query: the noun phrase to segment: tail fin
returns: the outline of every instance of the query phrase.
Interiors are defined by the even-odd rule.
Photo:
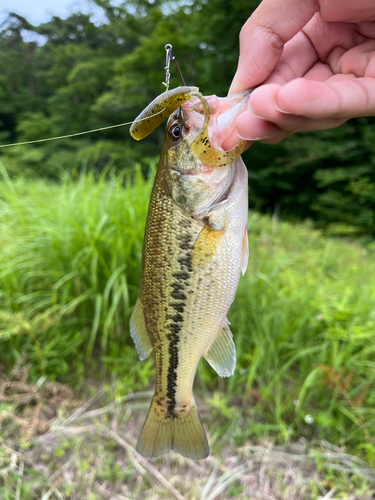
[[[139,453],[146,457],[156,457],[172,449],[182,455],[189,458],[196,459],[206,458],[209,453],[209,447],[204,429],[198,414],[194,399],[191,403],[190,410],[179,413],[174,416],[167,415],[165,411],[161,411],[160,405],[155,402],[155,396],[154,396],[136,448]]]

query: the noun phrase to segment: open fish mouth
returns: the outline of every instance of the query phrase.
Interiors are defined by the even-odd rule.
[[[200,130],[190,143],[190,148],[194,155],[205,165],[215,167],[224,167],[235,161],[245,149],[247,142],[241,138],[231,150],[225,151],[221,148],[222,143],[233,133],[233,125],[235,117],[245,109],[251,90],[247,91],[224,98],[219,98],[215,95],[205,98],[196,87],[179,87],[170,91],[166,91],[155,99],[135,120],[130,130],[131,135],[138,140],[147,136],[169,115],[181,107],[183,120],[187,123],[186,127],[187,132]],[[189,138],[194,134],[189,133]]]
[[[248,90],[243,92],[223,98],[213,95],[204,97],[209,107],[210,114],[208,126],[208,134],[210,143],[214,148],[223,149],[222,145],[225,141],[234,131],[233,125],[235,118],[247,108],[249,96],[252,90]],[[205,109],[201,99],[194,96],[180,106],[183,110],[186,121],[189,127],[193,127],[202,130],[205,120]]]

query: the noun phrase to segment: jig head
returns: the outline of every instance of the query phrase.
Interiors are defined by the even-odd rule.
[[[238,144],[228,151],[222,151],[214,148],[211,144],[208,137],[208,127],[211,114],[209,104],[199,91],[199,88],[186,86],[176,58],[172,54],[172,44],[166,44],[165,47],[166,52],[165,83],[167,90],[152,101],[137,117],[130,128],[130,134],[135,140],[140,140],[146,137],[173,113],[178,108],[192,97],[196,97],[201,101],[204,112],[204,123],[201,133],[191,142],[191,150],[200,161],[208,166],[221,167],[228,165],[237,159],[245,149],[246,141],[241,139]],[[183,84],[184,85],[168,91],[170,79],[170,61],[174,61]]]
[[[130,133],[132,137],[138,141],[146,137],[173,113],[176,109],[193,96],[198,95],[199,91],[198,87],[192,87],[182,86],[164,92],[153,100],[137,117],[130,128]]]

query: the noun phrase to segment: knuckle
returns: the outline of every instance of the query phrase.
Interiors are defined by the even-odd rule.
[[[240,31],[239,35],[240,45],[245,45],[251,41],[260,37],[264,39],[264,43],[269,44],[273,48],[278,51],[282,51],[284,47],[284,41],[281,36],[273,27],[263,24],[258,24],[255,28],[251,29],[249,22],[247,21]]]
[[[268,40],[269,45],[275,50],[278,51],[282,51],[285,43],[280,34],[278,34],[276,30],[271,27],[264,25],[265,26],[261,26],[257,29],[261,29],[266,36]]]

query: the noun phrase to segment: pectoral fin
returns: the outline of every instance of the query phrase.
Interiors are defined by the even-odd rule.
[[[215,230],[212,229],[208,223],[203,228],[199,234],[192,251],[192,256],[193,264],[196,268],[204,264],[212,259],[212,257],[216,251],[221,238],[223,234],[225,229]]]
[[[229,323],[226,318],[224,327],[219,334],[204,356],[207,361],[217,373],[220,377],[228,377],[234,374],[236,362],[236,352],[232,334],[229,328]]]
[[[247,268],[249,255],[249,247],[247,229],[245,229],[245,232],[243,238],[242,246],[241,263],[241,267],[240,267],[243,277],[245,273]]]
[[[130,319],[130,333],[133,340],[135,344],[136,349],[139,356],[140,360],[144,360],[148,357],[152,350],[152,346],[148,335],[145,323],[142,303],[139,296],[138,297]]]

